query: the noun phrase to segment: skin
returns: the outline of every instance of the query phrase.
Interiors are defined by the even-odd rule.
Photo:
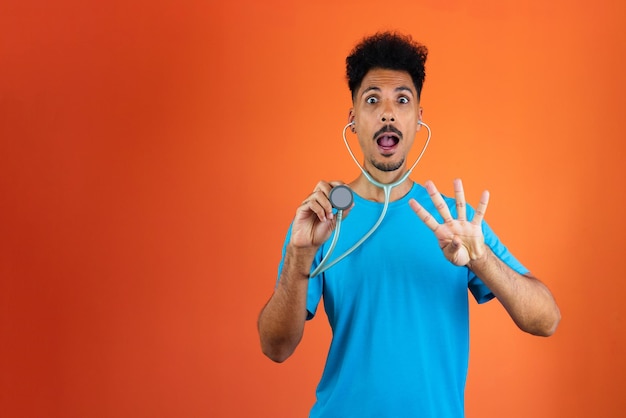
[[[353,131],[357,137],[364,156],[363,167],[380,183],[391,183],[397,181],[407,170],[407,156],[413,145],[415,135],[420,128],[418,122],[423,115],[416,89],[410,76],[406,72],[378,69],[373,69],[367,73],[353,99],[353,107],[349,113],[349,121],[354,122]],[[385,200],[383,190],[373,185],[362,174],[349,185],[356,193],[365,198],[380,202]],[[377,133],[387,126],[392,126],[403,134],[395,149],[381,152],[376,141]],[[411,189],[413,182],[408,178],[406,181],[392,189],[391,200],[396,200],[402,197]],[[398,167],[394,170],[388,171],[379,168],[383,166],[387,167]]]
[[[493,292],[520,329],[531,334],[545,336],[553,334],[560,320],[560,313],[555,301],[547,287],[531,274],[521,275],[511,269],[496,256],[484,242],[481,225],[489,200],[489,193],[485,190],[471,222],[466,219],[466,203],[461,179],[456,179],[454,185],[458,217],[454,220],[433,182],[428,181],[424,184],[444,222],[440,225],[432,215],[412,199],[409,204],[418,217],[433,231],[446,258],[455,265],[469,267]],[[343,183],[321,181],[297,209],[293,220],[291,240],[287,245],[283,269],[276,289],[259,316],[258,327],[263,352],[273,361],[282,362],[292,354],[302,338],[307,314],[306,307],[308,277],[317,249],[330,237],[335,226],[329,195],[331,188]],[[407,170],[407,157],[420,126],[422,111],[416,89],[408,72],[383,69],[372,69],[367,73],[353,99],[353,104],[348,117],[363,153],[363,165],[370,175],[381,183],[391,183],[399,179]],[[384,201],[383,190],[371,184],[362,174],[349,184],[353,191],[364,198],[380,202]],[[414,182],[408,179],[391,190],[391,201],[398,200],[408,193]],[[397,144],[389,147],[381,146],[379,140],[385,127],[394,127]],[[350,215],[347,209],[343,216]]]

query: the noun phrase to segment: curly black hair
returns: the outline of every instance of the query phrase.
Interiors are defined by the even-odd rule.
[[[404,71],[408,72],[412,79],[417,91],[418,98],[420,97],[425,76],[425,67],[428,51],[425,46],[413,40],[410,35],[404,35],[394,32],[381,32],[365,38],[358,44],[354,48],[346,59],[346,72],[348,83],[353,99],[365,76],[371,69],[386,69]]]

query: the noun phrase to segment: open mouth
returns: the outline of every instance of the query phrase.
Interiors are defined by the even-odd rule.
[[[403,136],[401,131],[392,125],[386,125],[374,134],[374,138],[377,144],[380,151],[383,155],[391,155],[397,147]]]
[[[376,141],[379,147],[382,151],[387,152],[391,151],[399,144],[400,138],[395,133],[391,133],[387,132],[377,137]]]

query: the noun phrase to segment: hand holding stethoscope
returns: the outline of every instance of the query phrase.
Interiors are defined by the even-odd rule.
[[[321,181],[316,186],[312,193],[303,201],[296,211],[292,226],[291,239],[291,244],[300,249],[310,249],[314,252],[325,242],[329,239],[332,233],[341,223],[341,218],[347,215],[352,205],[352,191],[340,181],[327,182]],[[338,209],[337,213],[333,214],[333,207]],[[338,205],[334,207],[333,202]]]

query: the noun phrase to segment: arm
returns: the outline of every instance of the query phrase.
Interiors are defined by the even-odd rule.
[[[428,182],[424,185],[444,222],[440,224],[415,200],[410,201],[411,207],[424,223],[434,232],[447,259],[454,264],[460,266],[468,266],[489,288],[500,301],[518,327],[524,331],[535,335],[548,336],[554,333],[561,317],[559,309],[552,295],[546,286],[530,274],[522,275],[514,271],[498,258],[484,242],[481,225],[489,199],[489,193],[485,191],[478,206],[473,220],[469,222],[466,218],[466,206],[462,182],[457,179],[454,183],[455,195],[458,219],[453,219],[444,200],[432,182]]]
[[[504,307],[518,327],[524,331],[534,335],[543,336],[550,336],[555,332],[561,317],[559,309],[551,293],[546,286],[531,274],[522,275],[513,270],[498,258],[486,245],[486,249],[483,257],[469,262],[468,267],[487,285]]]
[[[283,362],[294,352],[303,335],[305,322],[307,314],[306,305],[308,282],[308,276],[313,257],[288,244],[283,267],[278,284],[273,294],[261,312],[258,321],[258,329],[263,353],[275,362]]]
[[[314,191],[298,208],[292,224],[292,231],[290,240],[287,246],[283,266],[276,289],[271,297],[259,315],[258,328],[263,353],[275,362],[283,362],[294,352],[303,335],[307,314],[306,303],[309,275],[310,269],[319,246],[329,238],[335,226],[335,220],[332,213],[332,206],[328,198],[331,188],[342,183],[335,182],[331,183],[319,182]]]

